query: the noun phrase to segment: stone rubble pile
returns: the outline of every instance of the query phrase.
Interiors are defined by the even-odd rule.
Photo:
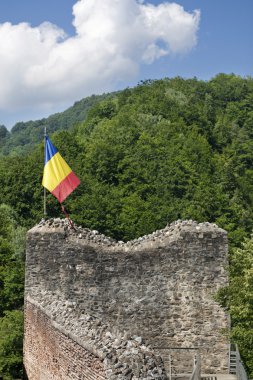
[[[75,302],[65,301],[60,300],[55,293],[44,292],[41,303],[36,305],[41,309],[62,328],[63,327],[67,335],[74,337],[78,337],[78,343],[89,349],[103,361],[107,379],[114,380],[138,380],[136,379],[149,380],[153,379],[162,380],[167,379],[163,363],[161,357],[154,354],[150,347],[146,346],[141,336],[131,335],[128,333],[111,332],[109,327],[102,320],[84,313],[77,310]]]
[[[202,233],[209,232],[216,233],[224,231],[215,224],[207,222],[201,223],[191,220],[179,220],[167,225],[164,229],[158,230],[152,233],[127,242],[117,241],[112,238],[99,233],[97,230],[92,230],[74,225],[75,229],[72,229],[67,219],[54,218],[47,220],[42,219],[40,223],[36,226],[39,228],[43,227],[52,228],[63,228],[66,233],[67,234],[86,241],[100,245],[115,248],[123,248],[127,249],[131,248],[135,248],[146,243],[149,243],[166,240],[173,240],[182,232],[180,231]]]

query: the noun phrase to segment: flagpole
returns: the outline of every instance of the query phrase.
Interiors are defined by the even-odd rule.
[[[44,217],[46,218],[47,213],[46,204],[46,189],[44,186]],[[46,140],[47,132],[46,127],[45,125],[44,132],[44,154],[45,156],[46,146]]]

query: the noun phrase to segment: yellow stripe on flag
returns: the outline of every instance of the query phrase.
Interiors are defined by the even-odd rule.
[[[61,156],[59,152],[57,152],[46,164],[44,167],[43,178],[42,185],[46,188],[51,192],[59,185],[64,178],[72,172],[72,171],[68,165],[65,161]]]

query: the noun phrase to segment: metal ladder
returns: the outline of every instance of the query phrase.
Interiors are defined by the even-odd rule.
[[[229,373],[232,374],[236,374],[237,372],[237,355],[236,346],[232,345],[230,346],[229,359]]]
[[[233,345],[233,343],[230,347],[229,364],[229,373],[231,374],[235,374],[237,378],[237,380],[248,380],[248,377],[246,372],[242,361],[240,355],[239,350],[237,345]]]

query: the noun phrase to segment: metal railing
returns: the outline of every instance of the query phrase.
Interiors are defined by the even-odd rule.
[[[194,366],[193,371],[189,380],[197,380],[201,379],[201,360],[200,355],[198,352],[195,356],[194,361]]]
[[[179,379],[192,380],[201,380],[201,364],[200,355],[197,348],[190,348],[170,348],[170,353],[168,356],[167,369],[168,379],[171,380]],[[181,368],[179,369],[175,362],[175,361],[179,362],[177,357],[179,352],[186,354],[187,351],[189,355],[191,351],[193,353],[189,356],[192,356],[192,366],[189,362],[186,366],[184,366],[180,365]]]

